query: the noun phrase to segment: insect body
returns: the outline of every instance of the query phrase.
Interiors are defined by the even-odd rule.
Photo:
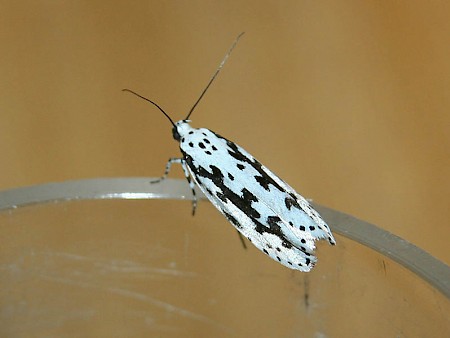
[[[335,241],[328,226],[307,201],[282,180],[259,162],[250,154],[234,143],[208,129],[191,127],[189,117],[200,99],[196,103],[186,118],[175,123],[157,104],[129,90],[126,90],[145,99],[155,105],[166,115],[173,125],[173,136],[180,144],[182,158],[169,159],[163,179],[167,176],[172,163],[180,163],[194,194],[194,212],[196,204],[194,184],[196,184],[217,209],[231,222],[236,229],[259,249],[272,258],[287,267],[306,272],[311,270],[317,260],[314,254],[315,240],[326,239],[334,245]],[[200,97],[201,98],[218,73],[240,37],[239,36]]]

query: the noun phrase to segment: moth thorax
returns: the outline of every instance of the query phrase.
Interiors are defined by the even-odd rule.
[[[173,130],[173,135],[175,139],[179,141],[182,137],[186,135],[191,131],[194,129],[189,125],[190,120],[181,120],[177,122],[176,122],[174,127]]]

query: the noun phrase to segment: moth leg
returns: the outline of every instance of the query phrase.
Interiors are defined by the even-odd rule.
[[[188,169],[186,165],[186,163],[182,158],[180,162],[186,178],[191,189],[193,197],[192,204],[192,214],[194,217],[197,206],[197,197],[195,189],[195,183],[192,179]]]
[[[169,158],[169,159],[166,165],[165,171],[163,175],[163,176],[158,179],[149,182],[152,184],[157,183],[158,183],[166,179],[168,174],[169,174],[171,167],[171,166],[173,163],[177,163],[182,164],[183,159],[181,158]]]
[[[197,196],[195,190],[195,184],[191,178],[185,162],[183,158],[169,158],[163,176],[158,179],[149,182],[152,184],[157,183],[158,183],[166,179],[168,174],[169,174],[171,167],[173,163],[177,163],[181,164],[184,173],[190,187],[192,191],[193,197],[192,206],[193,204],[192,215],[195,215],[195,211],[197,206]]]
[[[246,250],[247,248],[243,235],[237,230],[236,230],[238,234],[239,237],[244,249]]]

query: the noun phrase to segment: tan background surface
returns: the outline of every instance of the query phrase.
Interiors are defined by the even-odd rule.
[[[443,1],[363,1],[318,2],[310,1],[132,1],[21,1],[0,1],[0,189],[81,178],[125,176],[159,176],[168,157],[178,155],[177,145],[171,138],[170,125],[156,109],[119,90],[127,86],[155,100],[177,119],[184,117],[237,34],[242,31],[247,32],[222,73],[192,117],[194,126],[207,127],[239,143],[304,195],[322,204],[351,214],[380,226],[414,243],[446,262],[450,262],[448,246],[449,195],[450,57],[450,3]]]

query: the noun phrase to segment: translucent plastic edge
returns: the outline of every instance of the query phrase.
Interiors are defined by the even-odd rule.
[[[192,200],[192,193],[185,180],[177,179],[168,179],[156,184],[149,184],[156,178],[140,177],[138,178],[106,178],[88,179],[45,184],[8,190],[0,192],[0,211],[5,211],[25,206],[52,202],[76,200],[103,199],[181,199]],[[352,216],[313,203],[315,207],[327,222],[333,231],[372,249],[393,260],[400,264],[428,282],[450,299],[450,267],[409,242],[374,225],[360,220]],[[199,198],[205,198],[201,192],[197,190]]]

